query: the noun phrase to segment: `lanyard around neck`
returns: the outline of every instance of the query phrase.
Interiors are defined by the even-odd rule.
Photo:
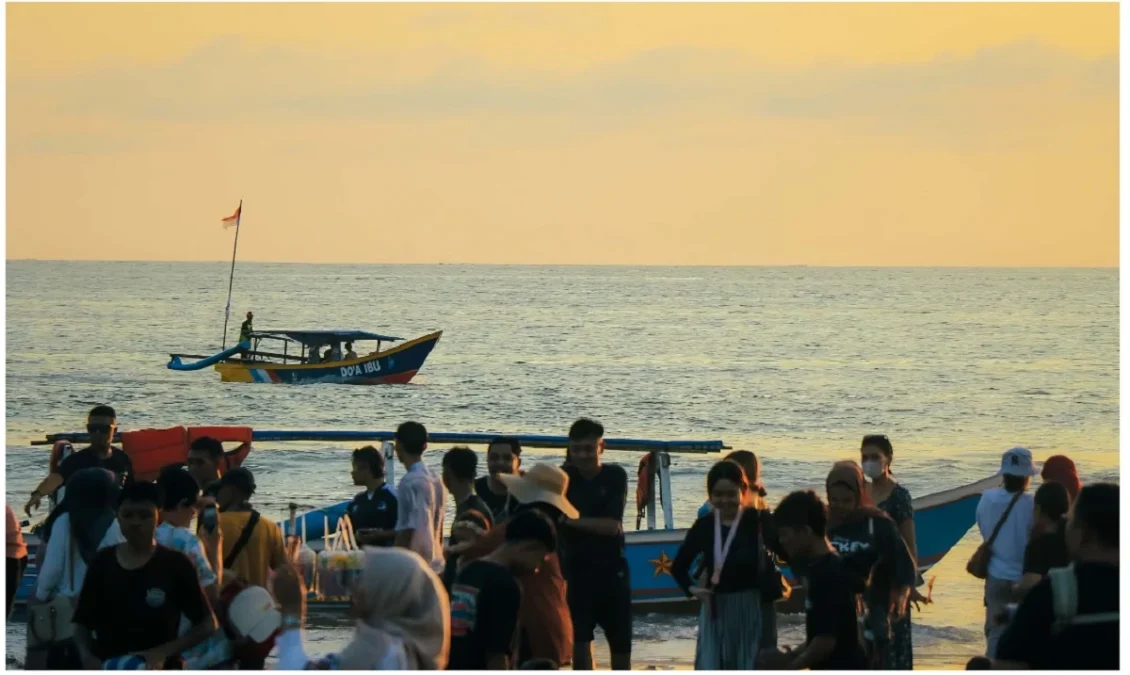
[[[744,509],[740,506],[724,543],[722,539],[721,528],[721,516],[718,510],[714,510],[714,557],[713,572],[711,578],[712,586],[718,586],[724,562],[733,544]]]

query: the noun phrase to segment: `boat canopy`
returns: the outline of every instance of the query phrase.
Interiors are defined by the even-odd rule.
[[[250,334],[252,338],[290,339],[305,345],[320,345],[337,341],[344,342],[366,340],[389,342],[403,341],[403,338],[383,335],[357,330],[270,330],[268,331],[255,331]]]

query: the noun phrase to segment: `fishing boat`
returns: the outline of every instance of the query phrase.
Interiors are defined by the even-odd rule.
[[[235,347],[210,356],[171,354],[167,369],[182,371],[196,371],[212,366],[220,375],[222,382],[305,384],[321,383],[366,385],[381,384],[406,384],[415,377],[442,335],[442,330],[406,342],[402,338],[356,330],[271,330],[251,332],[247,339]],[[343,343],[352,343],[355,348],[365,343],[376,343],[372,351],[347,359],[320,360],[321,350],[333,346],[337,352]],[[402,343],[382,349],[385,344]],[[199,359],[188,363],[182,359]],[[358,355],[365,351],[357,348]]]
[[[641,463],[637,501],[636,529],[625,531],[626,555],[630,571],[633,608],[639,611],[680,612],[693,610],[695,601],[688,599],[675,582],[671,573],[674,558],[687,530],[675,528],[670,477],[671,453],[715,453],[730,449],[721,441],[669,441],[609,438],[605,440],[606,449],[644,452],[648,461]],[[919,573],[926,573],[961,540],[974,524],[977,505],[983,491],[999,484],[999,477],[990,476],[978,481],[913,500],[919,557]],[[309,442],[369,443],[380,442],[388,463],[388,481],[395,481],[396,463],[393,448],[394,431],[322,431],[258,430],[250,433],[251,442],[262,443]],[[277,523],[287,536],[302,537],[315,552],[321,550],[338,534],[336,525],[345,514],[350,500],[342,501],[305,512],[290,520]],[[435,445],[485,445],[497,435],[485,433],[429,433],[429,441]],[[36,573],[34,562],[38,538],[33,530],[24,533],[29,547],[29,565],[17,594],[16,603],[24,603],[35,583]],[[564,449],[569,441],[565,436],[517,435],[518,440],[526,447]],[[86,441],[85,433],[50,434],[45,440],[33,441],[37,445]],[[803,596],[802,583],[787,567],[781,570],[794,588],[790,608]],[[657,524],[658,512],[662,512],[662,528]],[[323,608],[338,607],[336,603],[323,603]],[[320,604],[313,601],[312,610]]]
[[[414,378],[442,335],[442,330],[405,342],[402,338],[355,330],[281,330],[251,331],[251,312],[241,331],[239,343],[227,349],[228,330],[242,212],[242,199],[235,212],[221,221],[224,228],[234,227],[233,251],[220,352],[211,355],[171,354],[166,368],[177,371],[195,371],[214,366],[223,382],[292,384],[406,384]],[[375,342],[376,348],[362,356],[342,357],[341,344]],[[323,358],[321,348],[333,347],[325,353],[336,355]],[[381,350],[384,343],[403,343]]]

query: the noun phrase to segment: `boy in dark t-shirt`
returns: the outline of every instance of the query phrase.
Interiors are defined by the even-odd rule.
[[[498,475],[518,475],[521,462],[521,446],[518,438],[508,437],[499,437],[492,440],[487,449],[487,459],[488,475],[476,479],[474,485],[475,493],[484,501],[491,511],[492,522],[501,523],[517,510],[518,502],[507,490]]]
[[[848,569],[826,538],[827,509],[821,499],[812,491],[790,493],[772,514],[779,541],[795,572],[806,578],[806,642],[801,647],[779,651],[766,650],[762,659],[766,667],[773,669],[851,670],[866,669],[868,665],[860,640],[855,589],[857,585],[854,572]]]
[[[85,578],[74,614],[75,642],[85,669],[101,669],[106,659],[137,653],[144,657],[149,669],[182,669],[182,652],[209,638],[217,627],[217,622],[201,588],[193,565],[182,553],[156,545],[154,538],[160,493],[153,483],[130,483],[121,492],[118,520],[126,542],[100,551],[92,561]],[[192,629],[178,638],[181,615],[192,623]]]
[[[533,573],[557,547],[556,529],[550,519],[538,510],[527,510],[515,516],[508,522],[503,546],[485,557],[468,563],[459,571],[451,591],[451,646],[448,670],[506,670],[514,667],[517,648],[517,631],[521,593],[515,577]]]
[[[574,423],[569,432],[568,450],[570,461],[564,469],[569,478],[566,498],[579,512],[579,518],[562,522],[562,535],[568,598],[574,629],[574,669],[588,670],[593,668],[592,643],[596,625],[603,629],[609,643],[612,670],[630,670],[633,632],[629,571],[624,552],[625,543],[622,522],[627,496],[627,474],[621,466],[601,464],[604,428],[599,422],[582,418]]]

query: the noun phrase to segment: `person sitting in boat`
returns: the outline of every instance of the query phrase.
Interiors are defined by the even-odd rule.
[[[316,345],[310,345],[308,349],[308,353],[307,364],[317,364],[321,362],[319,347]]]
[[[346,360],[350,360],[357,359],[358,356],[353,349],[352,342],[346,342],[345,345],[347,351],[343,358]]]
[[[330,360],[336,362],[342,360],[342,355],[341,346],[339,342],[335,342],[332,347],[330,351]]]
[[[241,325],[239,338],[239,342],[250,342],[250,337],[253,330],[253,312],[249,311],[248,310],[245,321]]]

